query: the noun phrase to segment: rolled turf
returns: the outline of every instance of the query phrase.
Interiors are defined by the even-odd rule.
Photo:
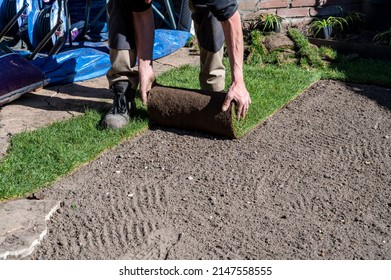
[[[150,92],[148,100],[148,114],[151,120],[159,125],[184,129],[201,131],[224,136],[231,138],[237,138],[233,123],[233,105],[225,112],[221,110],[226,94],[224,93],[214,92],[202,90],[194,90],[156,85]]]

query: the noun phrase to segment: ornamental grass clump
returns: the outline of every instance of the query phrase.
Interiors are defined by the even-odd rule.
[[[261,14],[252,21],[249,26],[249,30],[258,30],[264,33],[274,32],[278,33],[281,31],[282,27],[282,22],[284,18],[275,14]]]
[[[337,17],[329,16],[328,18],[324,19],[317,19],[310,24],[310,31],[314,37],[319,37],[320,33],[321,34],[323,38],[328,39],[332,36],[335,31],[338,30],[339,32],[343,32],[344,28],[348,25],[348,23],[346,19],[342,17]],[[319,32],[324,31],[321,33]]]
[[[283,18],[275,14],[266,14],[261,16],[262,24],[262,31],[267,32],[275,32],[277,33],[281,31]]]
[[[349,13],[345,18],[347,26],[346,27],[346,33],[356,33],[360,30],[359,29],[363,27],[366,20],[366,18],[365,14],[356,11],[352,11],[354,12]]]
[[[378,34],[374,36],[373,41],[378,44],[383,44],[387,45],[391,47],[391,28],[390,26],[389,30],[379,33]]]

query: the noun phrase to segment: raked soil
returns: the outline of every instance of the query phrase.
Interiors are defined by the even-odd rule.
[[[299,97],[240,140],[230,140],[200,133],[157,127],[104,153],[96,159],[42,192],[47,199],[60,199],[64,203],[49,223],[47,235],[29,258],[34,259],[391,259],[391,89],[330,81],[319,81]]]

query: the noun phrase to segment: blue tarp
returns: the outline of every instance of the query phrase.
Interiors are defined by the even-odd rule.
[[[43,35],[34,31],[47,26],[42,20],[46,17],[50,9],[50,24],[49,29],[56,25],[59,8],[56,1],[52,0],[48,11],[40,8],[44,5],[43,0],[0,0],[0,32],[26,1],[31,4],[8,35],[13,37],[18,33],[23,40],[27,40],[28,49],[12,49],[7,47],[0,50],[0,58],[3,62],[0,80],[4,85],[0,94],[0,106],[9,102],[34,89],[47,85],[66,84],[91,79],[105,75],[111,66],[107,44],[107,20],[104,12],[90,29],[88,35],[98,40],[77,40],[70,43],[64,40],[58,53],[50,56],[45,55],[51,47],[49,43],[48,49],[42,49],[42,53],[37,54],[34,60],[30,61],[24,58],[29,56],[31,52],[41,41]],[[153,60],[163,57],[183,47],[192,35],[187,31],[163,29],[156,29],[153,53]],[[74,22],[69,26],[65,17],[64,10],[61,10],[61,17],[64,23],[63,30],[74,31],[84,27],[84,2],[80,0],[68,0],[72,3],[70,7]],[[92,1],[91,20],[104,6],[106,0]],[[51,43],[53,47],[57,39],[54,33]],[[23,82],[15,80],[15,75],[22,77]],[[15,61],[21,65],[16,72]]]
[[[97,77],[105,75],[110,66],[110,60],[108,54],[92,48],[80,48],[62,52],[55,55],[42,58],[37,58],[32,61],[33,64],[44,72],[49,85],[64,84],[91,79]]]
[[[184,46],[191,37],[192,36],[189,32],[185,31],[174,30],[160,29],[156,29],[155,32],[155,37],[153,55],[153,59],[155,60],[165,56],[179,49]]]
[[[105,75],[110,67],[109,53],[107,45],[107,22],[106,13],[103,13],[95,23],[95,25],[89,34],[93,37],[98,37],[102,39],[98,42],[85,40],[73,41],[71,46],[68,42],[63,45],[59,53],[49,56],[39,55],[31,62],[38,68],[45,73],[49,85],[70,83],[86,80]],[[24,1],[27,1],[30,5],[26,11],[27,21],[27,28],[28,38],[34,48],[41,42],[43,34],[36,33],[37,27],[43,28],[44,25],[41,18],[43,14],[38,18],[40,12],[42,7],[50,7],[50,29],[56,24],[60,5],[55,1],[50,1],[51,4],[46,4],[41,0],[12,0],[16,2],[11,2],[7,0],[0,0],[0,28],[10,19],[5,16],[12,12],[8,17],[10,17],[22,6]],[[177,30],[163,29],[156,29],[153,53],[153,59],[155,60],[165,56],[183,47],[191,36],[190,32]],[[82,22],[81,26],[84,26],[83,22],[85,14],[85,8],[86,2],[79,0],[69,0],[69,8],[71,16],[73,28],[80,25],[75,22]],[[90,22],[105,6],[106,0],[91,1],[91,13]],[[13,50],[21,56],[27,56],[30,52],[25,50],[21,51]],[[71,28],[67,24],[66,18],[62,18],[65,25],[66,29]],[[16,8],[10,9],[10,3],[16,4]],[[52,39],[54,44],[57,39],[53,34]],[[64,9],[61,9],[61,16],[64,16]],[[42,49],[43,53],[48,52],[48,49]],[[21,23],[18,23],[19,29]]]
[[[39,57],[33,60],[33,64],[44,72],[49,83],[49,85],[70,83],[87,80],[105,75],[110,67],[110,61],[107,47],[102,50],[94,49],[92,45],[91,47],[87,47],[70,49],[48,57]],[[155,37],[153,55],[153,59],[155,60],[165,56],[183,47],[191,36],[190,32],[174,30],[158,29],[155,32]],[[101,44],[99,48],[102,49]]]

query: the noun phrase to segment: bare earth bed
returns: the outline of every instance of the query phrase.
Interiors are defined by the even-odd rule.
[[[320,81],[244,138],[239,140],[229,140],[195,132],[156,128],[103,154],[99,158],[58,182],[43,192],[46,199],[63,199],[63,205],[50,221],[48,235],[29,258],[36,259],[391,259],[391,90],[373,86],[350,84],[332,81]]]

